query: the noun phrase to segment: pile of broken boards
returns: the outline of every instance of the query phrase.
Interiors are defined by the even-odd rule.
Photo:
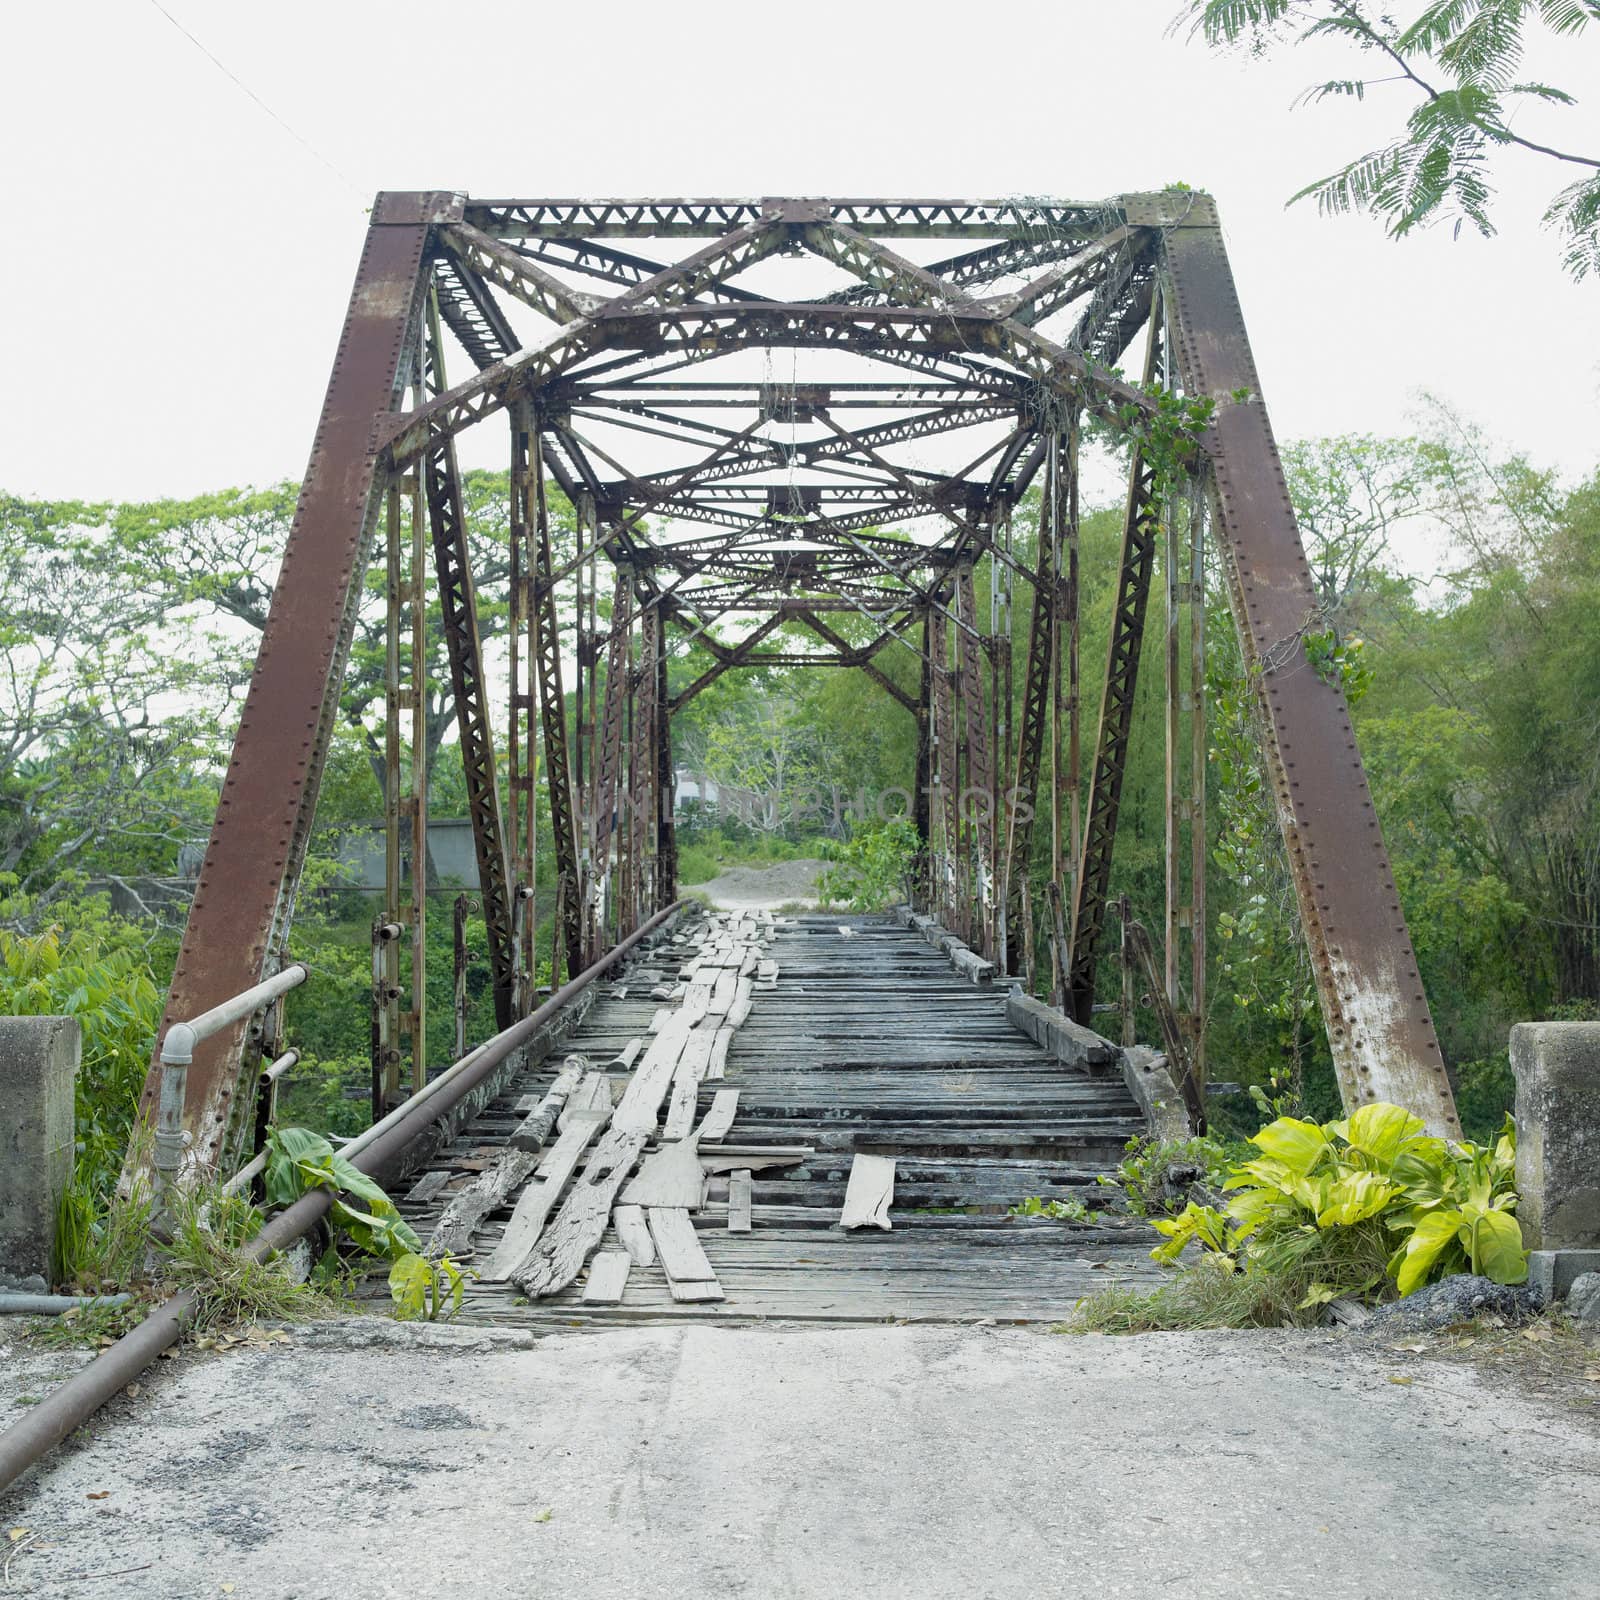
[[[726,1173],[729,1231],[750,1232],[752,1168],[799,1163],[814,1152],[800,1147],[744,1151],[725,1143],[737,1109],[738,1089],[717,1089],[705,1118],[695,1125],[702,1081],[722,1079],[730,1041],[747,1016],[757,988],[776,986],[779,966],[768,956],[775,924],[769,912],[737,916],[713,915],[679,940],[687,957],[676,984],[651,991],[663,1003],[650,1023],[649,1038],[632,1038],[617,1057],[596,1070],[584,1056],[569,1056],[549,1090],[518,1107],[525,1115],[511,1137],[510,1148],[447,1205],[427,1244],[428,1255],[463,1257],[482,1221],[516,1194],[514,1211],[495,1250],[476,1270],[485,1282],[511,1282],[532,1299],[552,1296],[573,1284],[593,1257],[583,1295],[586,1304],[620,1304],[631,1265],[647,1266],[659,1258],[674,1300],[701,1302],[725,1298],[690,1221]],[[620,1248],[600,1250],[610,1227]],[[606,1068],[619,1077],[619,1097]]]

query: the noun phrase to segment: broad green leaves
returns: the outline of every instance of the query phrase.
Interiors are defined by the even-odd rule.
[[[1510,1118],[1493,1148],[1451,1143],[1424,1134],[1422,1121],[1398,1106],[1378,1103],[1361,1107],[1346,1120],[1319,1125],[1284,1116],[1252,1136],[1262,1155],[1235,1168],[1225,1183],[1230,1196],[1225,1211],[1191,1203],[1180,1216],[1153,1224],[1166,1238],[1151,1253],[1154,1259],[1171,1262],[1190,1244],[1249,1266],[1291,1239],[1303,1250],[1316,1235],[1365,1227],[1394,1242],[1387,1267],[1402,1296],[1439,1277],[1468,1270],[1503,1283],[1518,1283],[1526,1278],[1526,1254],[1514,1215],[1515,1140]],[[1323,1300],[1346,1290],[1338,1285],[1317,1284]]]
[[[439,1320],[440,1316],[450,1317],[459,1309],[465,1288],[465,1276],[448,1255],[435,1262],[412,1251],[397,1258],[390,1270],[388,1281],[397,1320]]]
[[[311,1189],[328,1188],[338,1193],[331,1210],[332,1219],[366,1253],[394,1258],[421,1248],[419,1239],[402,1218],[383,1189],[336,1152],[324,1137],[301,1128],[274,1129],[268,1139],[268,1159],[264,1182],[268,1205],[287,1206]],[[354,1205],[346,1196],[364,1203]]]

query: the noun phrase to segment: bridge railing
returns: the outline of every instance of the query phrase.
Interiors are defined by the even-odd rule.
[[[241,992],[189,1020],[171,1023],[163,1036],[159,1057],[162,1072],[153,1161],[157,1219],[164,1219],[170,1190],[179,1180],[187,1147],[183,1124],[189,1072],[195,1047],[207,1038],[255,1014],[306,981],[309,971],[303,964],[294,963],[272,977]],[[264,1082],[273,1083],[299,1059],[298,1052],[290,1051],[274,1060],[263,1075]]]

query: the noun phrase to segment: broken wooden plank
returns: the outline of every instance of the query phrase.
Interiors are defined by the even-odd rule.
[[[700,1157],[701,1169],[708,1174],[720,1174],[742,1169],[757,1171],[778,1167],[799,1165],[815,1152],[796,1153],[779,1151],[771,1154],[723,1149],[702,1150]]]
[[[700,1206],[703,1177],[697,1150],[698,1133],[685,1138],[663,1146],[645,1159],[637,1175],[631,1180],[622,1194],[622,1203],[649,1207],[680,1208],[687,1212]]]
[[[675,1021],[655,1038],[637,1069],[613,1115],[614,1124],[630,1131],[654,1132],[662,1103],[672,1082],[677,1064],[689,1037],[688,1030],[681,1022]]]
[[[655,1260],[655,1249],[641,1207],[619,1204],[613,1208],[612,1223],[618,1238],[634,1264],[643,1267],[651,1266]]]
[[[637,1162],[647,1136],[612,1127],[600,1141],[580,1178],[573,1184],[553,1222],[544,1231],[522,1267],[511,1276],[530,1298],[547,1297],[571,1285],[602,1241],[617,1192]]]
[[[459,1258],[470,1247],[473,1236],[484,1218],[502,1205],[508,1196],[529,1178],[540,1157],[535,1153],[512,1148],[452,1198],[444,1210],[426,1244],[424,1254],[435,1261],[446,1255]]]
[[[620,1251],[598,1253],[592,1261],[582,1297],[585,1304],[616,1305],[621,1303],[632,1263],[628,1254]]]
[[[588,1067],[587,1058],[575,1054],[567,1057],[559,1074],[533,1110],[512,1133],[509,1142],[516,1150],[535,1152],[542,1148],[569,1096],[580,1084]]]
[[[617,1056],[605,1064],[623,1070],[630,1069],[644,1047],[643,1037],[635,1037],[630,1039]]]
[[[741,1026],[748,1017],[753,999],[753,981],[747,977],[742,977],[737,980],[736,996],[727,1013],[727,1026],[736,1029]]]
[[[711,1106],[701,1124],[698,1137],[701,1143],[716,1143],[721,1141],[730,1130],[736,1114],[740,1092],[737,1088],[716,1090]]]
[[[706,1075],[707,1079],[722,1079],[725,1075],[727,1054],[735,1031],[729,1027],[723,1026],[716,1029],[714,1041]]]
[[[748,1169],[740,1169],[730,1173],[727,1226],[729,1233],[748,1233],[752,1231],[752,1172]]]
[[[717,1280],[684,1282],[669,1279],[668,1286],[673,1301],[682,1303],[711,1302],[723,1302],[726,1296]]]
[[[522,1265],[537,1244],[545,1222],[582,1155],[604,1119],[599,1113],[588,1113],[576,1119],[560,1136],[539,1164],[538,1174],[523,1190],[500,1242],[481,1274],[484,1282],[504,1281]]]
[[[894,1194],[895,1160],[891,1158],[857,1153],[853,1160],[840,1223],[841,1228],[848,1230],[864,1227],[873,1227],[886,1231],[893,1228],[888,1215]]]
[[[577,1088],[572,1091],[557,1119],[557,1129],[563,1132],[575,1116],[602,1111],[609,1116],[612,1106],[610,1081],[604,1072],[586,1072]]]
[[[406,1194],[405,1199],[412,1202],[423,1203],[433,1199],[450,1181],[454,1174],[449,1169],[424,1173]]]
[[[715,1274],[700,1244],[687,1210],[680,1208],[647,1208],[645,1213],[659,1259],[670,1283],[716,1283]]]
[[[715,1035],[698,1029],[689,1035],[675,1071],[671,1098],[663,1131],[663,1140],[682,1139],[691,1131],[698,1102],[699,1086],[706,1072]]]

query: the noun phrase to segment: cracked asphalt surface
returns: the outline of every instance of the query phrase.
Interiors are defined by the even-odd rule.
[[[1592,1418],[1463,1363],[1428,1360],[1339,1334],[1208,1333],[1086,1338],[1002,1328],[644,1328],[543,1338],[478,1329],[415,1329],[360,1319],[294,1330],[292,1343],[162,1362],[144,1385],[0,1499],[0,1559],[11,1558],[1,1595],[234,1596],[236,1600],[385,1600],[401,1596],[810,1597],[1259,1596],[1388,1597],[1600,1596],[1600,1438]],[[0,1410],[77,1361],[0,1345]]]

